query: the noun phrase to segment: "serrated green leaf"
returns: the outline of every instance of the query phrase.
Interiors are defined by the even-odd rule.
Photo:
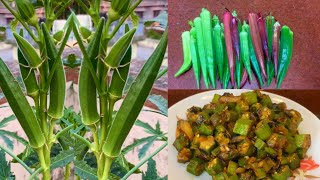
[[[142,180],[166,180],[168,179],[167,176],[163,177],[159,177],[157,172],[156,165],[156,161],[151,158],[148,161],[147,166],[148,164],[147,172],[142,174]]]
[[[96,175],[97,173],[97,169],[90,167],[88,164],[87,165],[85,161],[79,161],[75,160],[74,163],[74,173],[80,177],[81,179],[85,179],[96,180],[98,179]]]
[[[149,149],[154,143],[157,138],[155,135],[153,138],[140,149],[139,148],[138,158],[140,159],[144,157],[148,151]]]
[[[8,117],[3,119],[3,120],[0,121],[0,128],[2,128],[6,126],[7,124],[8,123],[16,119],[15,115],[12,115]]]
[[[0,135],[0,140],[1,138],[9,149],[13,150],[13,141],[11,139],[4,135]]]
[[[142,139],[137,139],[131,144],[124,148],[122,151],[123,154],[126,154],[132,150],[136,147],[150,141],[150,140],[154,138],[154,136],[148,136],[150,137],[140,138]]]
[[[51,159],[51,164],[50,168],[53,169],[60,167],[66,166],[68,164],[73,161],[74,157],[74,154],[73,150],[68,150],[64,151],[64,150],[60,152],[61,153]]]
[[[0,130],[0,135],[3,135],[8,136],[16,140],[26,146],[29,144],[28,141],[18,135],[17,134],[17,133],[4,130]]]
[[[140,17],[133,11],[130,16],[131,16],[131,20],[132,20],[134,26],[137,27],[139,25]]]
[[[145,133],[146,132],[150,134],[158,135],[158,133],[150,124],[143,122],[139,120],[138,119],[135,123],[135,125],[141,127],[145,129]]]
[[[157,106],[157,107],[163,114],[163,115],[167,116],[168,114],[168,101],[160,95],[149,95],[148,100],[152,103]]]
[[[160,23],[160,27],[165,28],[167,27],[168,21],[168,13],[166,11],[162,11],[158,16],[150,20],[148,20],[144,22],[145,26],[149,26],[155,22],[159,22]]]
[[[11,172],[10,165],[11,164],[6,161],[5,152],[2,150],[0,150],[0,179],[7,180],[13,180],[14,178],[13,174]]]

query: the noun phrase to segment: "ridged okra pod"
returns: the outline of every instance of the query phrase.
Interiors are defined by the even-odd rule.
[[[79,95],[80,105],[82,116],[82,120],[83,124],[87,125],[91,125],[95,123],[100,120],[99,119],[100,117],[97,108],[97,93],[96,86],[91,73],[90,72],[87,66],[87,62],[83,61],[80,72],[79,79]],[[94,68],[96,68],[98,59],[99,49],[102,32],[102,31],[104,24],[104,18],[101,18],[91,41],[88,47],[88,54],[91,62]]]
[[[18,46],[21,52],[28,63],[30,67],[30,68],[35,69],[40,67],[42,63],[42,61],[40,57],[34,47],[25,39],[16,33],[14,32],[13,34],[16,40]]]
[[[28,68],[29,65],[27,61],[24,57],[20,49],[18,47],[17,52],[18,60],[20,65],[19,66],[20,72],[23,79],[24,84],[26,88],[27,95],[35,99],[36,99],[39,94],[39,88],[34,71],[30,68]],[[23,31],[20,31],[20,35],[23,36]]]
[[[133,125],[141,110],[149,94],[160,69],[166,51],[168,39],[168,29],[166,29],[160,42],[158,46],[149,59],[143,67],[135,80],[135,83],[132,84],[119,110],[115,116],[115,118],[111,126],[110,132],[107,137],[106,141],[103,147],[104,154],[108,157],[114,157],[118,156],[121,150],[122,145]]]
[[[44,37],[44,42],[46,46],[47,55],[50,60],[49,61],[49,65],[50,69],[52,68],[53,64],[57,61],[58,65],[57,65],[51,81],[50,84],[50,94],[49,92],[50,99],[48,111],[48,115],[52,118],[55,119],[59,119],[63,117],[64,109],[64,105],[66,93],[66,81],[64,68],[61,59],[61,57],[57,57],[58,53],[53,41],[47,28],[45,24],[43,23],[41,24]]]
[[[34,148],[38,148],[44,145],[45,139],[42,131],[35,115],[27,100],[22,91],[18,83],[10,72],[4,61],[0,57],[0,86],[11,108],[27,136],[29,140],[30,145]]]
[[[114,68],[118,68],[121,61],[122,60],[131,44],[133,37],[136,31],[136,28],[133,28],[124,35],[114,44],[106,58],[105,57],[104,62],[108,69],[109,68],[114,69]]]

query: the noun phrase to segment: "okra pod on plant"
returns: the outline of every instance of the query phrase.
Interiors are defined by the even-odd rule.
[[[35,99],[38,96],[39,92],[39,88],[36,77],[34,72],[35,71],[30,68],[28,68],[28,63],[22,54],[20,49],[18,48],[17,52],[18,54],[19,67],[21,75],[22,76],[25,87],[26,87],[27,95]],[[22,36],[23,36],[23,32],[21,29],[20,34]]]
[[[149,94],[160,69],[167,47],[168,37],[168,29],[166,29],[164,33],[158,46],[149,59],[145,64],[138,75],[134,82],[131,86],[119,110],[115,116],[114,120],[112,124],[109,132],[113,132],[107,135],[107,138],[103,146],[103,150],[104,154],[108,157],[114,157],[118,156],[121,151],[122,145],[138,116]]]
[[[0,86],[11,108],[27,136],[31,147],[38,148],[44,145],[45,139],[43,133],[37,120],[36,116],[33,111],[22,91],[18,83],[10,72],[4,61],[0,57]]]
[[[41,24],[43,34],[46,47],[47,54],[49,59],[49,66],[51,69],[55,61],[57,61],[58,65],[57,65],[51,81],[50,84],[50,94],[49,92],[50,100],[47,114],[52,118],[55,119],[59,119],[63,117],[64,111],[64,105],[66,93],[66,81],[64,68],[61,59],[61,57],[57,57],[58,53],[53,41],[53,40],[50,35],[49,31],[44,23]]]
[[[111,22],[118,20],[122,16],[126,13],[129,8],[131,4],[131,0],[114,0],[112,1],[111,2],[111,7],[108,12],[108,16],[111,20]]]
[[[81,112],[82,116],[82,120],[83,124],[87,125],[91,125],[99,121],[100,116],[99,116],[97,108],[97,93],[96,86],[91,73],[90,72],[87,66],[87,61],[83,61],[82,64],[80,71],[79,80],[79,99]],[[99,49],[102,32],[104,25],[104,18],[101,18],[91,41],[87,49],[89,57],[93,67],[96,68],[98,59]]]
[[[38,17],[37,17],[35,9],[32,4],[31,1],[27,0],[16,0],[16,6],[19,14],[22,19],[28,22],[29,25],[33,26],[37,25],[38,21]]]
[[[194,19],[194,27],[196,31],[196,39],[198,52],[200,61],[201,69],[204,81],[206,88],[209,88],[209,83],[207,61],[205,48],[206,48],[204,44],[203,30],[202,29],[201,19],[202,18],[198,17]]]
[[[190,69],[192,64],[191,56],[190,45],[190,33],[189,31],[185,31],[184,33],[183,31],[181,38],[182,38],[183,56],[184,58],[183,63],[179,70],[176,72],[174,76],[177,77],[184,73]]]
[[[13,34],[16,40],[18,46],[25,59],[26,59],[30,67],[30,68],[35,69],[39,68],[41,66],[42,62],[41,58],[40,57],[34,47],[25,39],[16,33],[14,31]]]
[[[118,68],[121,61],[125,55],[127,51],[130,46],[133,39],[133,37],[136,31],[136,28],[133,28],[123,36],[114,44],[106,58],[104,59],[104,63],[107,67],[113,69]]]
[[[211,14],[207,9],[203,8],[201,13],[200,14],[201,21],[202,27],[203,37],[203,41],[205,46],[206,60],[208,71],[209,77],[211,81],[212,85],[212,86],[215,90],[216,86],[216,65],[214,57],[214,52],[213,45],[214,47],[213,41],[212,32],[212,27]]]

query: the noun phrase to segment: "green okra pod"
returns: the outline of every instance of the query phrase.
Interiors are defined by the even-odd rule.
[[[22,19],[28,22],[29,25],[34,26],[38,23],[38,17],[37,17],[35,9],[32,4],[31,1],[27,0],[16,0],[16,6],[19,14]]]
[[[95,123],[100,120],[99,119],[100,117],[97,108],[97,88],[87,64],[87,61],[83,61],[82,64],[80,71],[79,80],[79,97],[80,107],[82,115],[82,120],[83,124],[87,125],[91,125]],[[104,18],[101,18],[91,41],[87,49],[89,57],[93,67],[96,69],[97,65],[99,50],[100,43],[102,32],[104,25]]]
[[[228,88],[228,86],[230,79],[230,72],[229,63],[227,51],[225,40],[224,32],[222,32],[222,36],[221,37],[223,44],[224,59],[223,76],[223,88],[226,89]]]
[[[246,70],[247,70],[250,80],[251,81],[252,81],[252,77],[250,61],[249,48],[248,33],[246,32],[244,27],[243,27],[241,32],[240,33],[240,41],[241,55],[242,61]]]
[[[58,52],[50,35],[49,31],[44,23],[41,24],[47,53],[49,59],[49,66],[51,69],[56,60],[58,64],[57,66],[51,80],[50,85],[50,94],[49,92],[50,100],[48,110],[48,114],[51,118],[55,119],[59,119],[63,117],[64,111],[64,105],[66,93],[66,81],[64,68],[62,62],[61,57],[56,57],[58,56]]]
[[[40,57],[34,47],[25,39],[16,33],[14,32],[13,34],[16,40],[18,46],[25,59],[26,59],[30,67],[31,68],[35,69],[40,67],[42,63],[42,61]]]
[[[183,54],[184,58],[183,64],[180,68],[175,74],[174,76],[177,77],[184,73],[190,69],[192,65],[191,55],[190,46],[190,32],[188,31],[184,31],[186,32],[183,32],[181,37],[182,39]]]
[[[30,145],[34,148],[38,148],[44,145],[45,139],[43,133],[37,120],[36,116],[33,111],[22,91],[18,83],[10,72],[4,61],[0,57],[0,86],[11,108],[27,136],[29,140]]]
[[[194,27],[196,31],[196,38],[197,46],[201,68],[202,73],[206,88],[209,88],[209,80],[208,75],[207,62],[205,49],[203,33],[201,21],[201,19],[202,18],[198,17],[194,19]]]
[[[118,156],[121,151],[122,145],[134,123],[140,112],[149,94],[160,69],[166,51],[168,39],[168,29],[166,29],[157,48],[143,67],[135,80],[135,83],[132,84],[119,110],[115,116],[114,120],[111,126],[109,133],[103,147],[103,151],[106,156],[111,158]]]
[[[203,42],[205,46],[206,60],[209,77],[212,84],[213,88],[216,88],[216,66],[214,56],[214,51],[213,46],[214,48],[212,33],[213,32],[212,27],[211,14],[207,9],[203,8],[201,13],[200,14],[201,21],[203,34]]]
[[[191,57],[193,69],[197,85],[198,89],[200,88],[200,84],[201,72],[200,66],[199,57],[197,49],[196,34],[195,30],[193,27],[190,31],[191,35],[190,44]]]
[[[36,77],[34,72],[35,71],[30,68],[28,68],[28,63],[22,54],[20,49],[18,48],[17,52],[18,54],[19,67],[21,75],[22,76],[25,87],[26,87],[27,95],[35,99],[36,99],[39,93],[39,88]],[[21,29],[20,34],[22,36],[23,36],[23,32]]]
[[[104,62],[108,69],[109,68],[114,69],[114,68],[118,68],[121,61],[125,55],[127,51],[130,46],[133,39],[133,37],[136,31],[136,28],[133,28],[123,36],[114,44],[106,58],[105,57]]]
[[[215,47],[214,49],[218,70],[220,80],[221,82],[223,78],[223,74],[224,58],[223,45],[221,37],[221,27],[219,22],[214,28],[214,47]]]

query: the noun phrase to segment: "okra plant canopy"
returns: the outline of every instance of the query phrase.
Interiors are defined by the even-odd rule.
[[[13,32],[18,23],[22,25],[39,48],[39,52],[25,39],[22,31],[13,33],[18,47],[17,51],[20,69],[27,95],[32,98],[35,108],[31,107],[23,91],[1,58],[0,59],[0,86],[17,119],[21,125],[29,140],[25,151],[17,156],[1,145],[0,148],[14,158],[14,161],[21,163],[31,175],[29,179],[37,179],[38,174],[42,173],[42,179],[50,179],[50,170],[65,166],[65,178],[68,179],[70,172],[70,162],[74,163],[75,173],[78,179],[125,179],[133,173],[140,173],[139,167],[146,162],[154,167],[154,161],[148,160],[167,145],[167,140],[159,125],[154,129],[148,124],[138,121],[137,125],[147,129],[152,132],[152,136],[141,139],[122,150],[123,143],[134,124],[150,92],[155,81],[164,74],[166,70],[159,72],[167,48],[168,32],[166,28],[158,46],[141,70],[128,90],[125,90],[127,83],[132,51],[131,44],[140,18],[133,11],[143,1],[119,0],[113,0],[106,19],[100,16],[100,1],[87,1],[75,0],[76,4],[91,17],[94,24],[94,32],[82,27],[72,11],[63,29],[54,34],[50,32],[54,21],[64,13],[73,2],[73,0],[66,1],[46,0],[15,0],[16,10],[8,4],[12,1],[0,0],[3,4],[12,14],[15,18],[11,25]],[[71,33],[75,35],[76,45],[81,49],[82,57],[79,79],[79,95],[81,114],[76,114],[64,107],[66,92],[66,78],[63,64],[69,64],[76,66],[77,62],[75,55],[68,57],[68,63],[64,63],[61,57]],[[139,158],[143,157],[150,146],[156,140],[165,142],[162,146],[135,166],[126,161],[124,155],[135,147],[148,142],[139,154]],[[109,42],[114,39],[115,35],[130,16],[133,23],[133,28],[126,25],[126,33],[116,41],[108,54],[107,50]],[[44,7],[46,21],[40,24],[34,9]],[[114,114],[114,104],[118,101],[124,96],[123,102],[118,111]],[[34,157],[38,163],[30,165],[30,157]],[[117,164],[122,168],[122,172],[113,170]],[[110,29],[111,23],[115,23],[115,28]],[[60,126],[58,133],[53,126]],[[148,167],[148,172],[153,170]],[[161,14],[162,20],[165,15]],[[88,135],[93,137],[87,139]],[[153,100],[157,99],[152,95]],[[161,22],[162,25],[167,23]]]

